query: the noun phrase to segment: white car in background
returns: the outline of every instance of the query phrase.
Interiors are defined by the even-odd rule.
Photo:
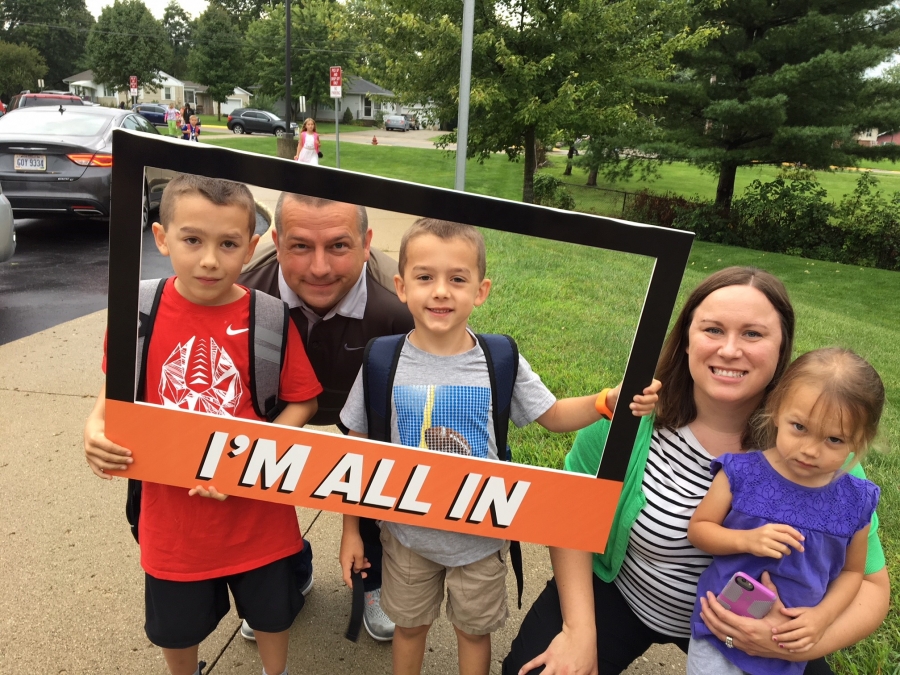
[[[11,205],[9,201],[2,193],[2,188],[0,188],[0,262],[3,262],[11,258],[15,250],[16,241],[15,236],[14,224]]]

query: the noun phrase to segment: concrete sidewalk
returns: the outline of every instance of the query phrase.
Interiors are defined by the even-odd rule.
[[[0,347],[0,428],[5,429],[0,446],[0,488],[4,494],[0,517],[0,564],[3,570],[0,599],[0,673],[104,674],[108,673],[167,673],[160,650],[150,644],[143,632],[143,580],[138,550],[124,518],[125,480],[102,481],[91,474],[82,455],[82,427],[104,379],[100,370],[106,312],[98,312]],[[314,551],[315,586],[292,629],[289,665],[295,675],[391,673],[390,644],[377,644],[364,633],[356,645],[343,637],[349,615],[350,593],[341,583],[337,558],[340,536],[339,514],[298,508],[301,528]],[[201,647],[201,658],[210,664],[205,672],[257,675],[262,671],[255,646],[238,636],[239,620],[233,609]],[[497,673],[524,614],[551,575],[546,548],[524,544],[526,584],[522,611],[515,609],[514,576],[507,578],[511,613],[507,627],[495,635],[493,673]],[[443,616],[431,630],[423,673],[434,674],[456,673],[455,635]],[[376,246],[395,253],[410,216],[370,211]],[[683,673],[685,660],[675,648],[653,649],[628,670],[629,674]],[[257,198],[273,200],[277,195],[258,192]]]

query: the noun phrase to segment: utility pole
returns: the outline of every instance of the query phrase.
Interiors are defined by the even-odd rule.
[[[467,145],[469,106],[471,82],[471,69],[474,19],[474,0],[464,0],[462,30],[460,81],[457,138],[455,188],[459,191],[465,191],[465,174],[467,151]]]
[[[285,65],[285,117],[289,133],[291,130],[292,115],[291,70],[291,4],[290,0],[285,0],[286,24]]]

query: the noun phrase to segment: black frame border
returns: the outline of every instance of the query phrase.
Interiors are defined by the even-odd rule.
[[[108,334],[106,398],[134,403],[138,301],[142,240],[141,230],[145,166],[214,177],[417,216],[439,218],[507,232],[646,256],[656,259],[623,378],[622,400],[629,400],[652,379],[693,242],[694,233],[516,202],[325,167],[314,167],[297,162],[236,150],[151,136],[119,128],[113,132],[112,208],[110,220]],[[640,420],[629,414],[615,415],[605,446],[615,451],[605,452],[596,477],[623,483]]]

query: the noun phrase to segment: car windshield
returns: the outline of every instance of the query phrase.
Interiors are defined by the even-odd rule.
[[[47,135],[54,136],[98,136],[110,121],[109,117],[91,114],[80,114],[67,111],[61,115],[57,113],[51,114],[32,114],[17,111],[0,117],[0,134],[16,133],[37,136]]]

